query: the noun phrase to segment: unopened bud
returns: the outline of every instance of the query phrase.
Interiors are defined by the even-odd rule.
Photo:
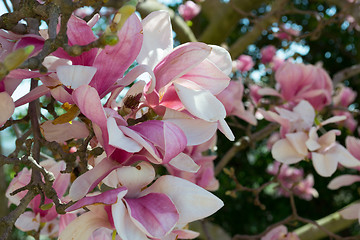
[[[6,57],[3,62],[7,70],[9,71],[14,69],[21,65],[28,57],[33,51],[36,48],[32,45],[29,45],[24,48],[18,49],[15,51],[6,56]]]

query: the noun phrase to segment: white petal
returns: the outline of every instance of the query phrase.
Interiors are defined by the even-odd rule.
[[[212,49],[210,54],[207,58],[212,62],[222,71],[227,75],[229,75],[232,71],[232,60],[230,55],[228,51],[225,49],[219,46],[213,45],[209,45]]]
[[[139,64],[143,64],[148,65],[153,69],[173,48],[172,28],[169,13],[166,11],[158,11],[150,13],[142,22],[143,28],[143,44],[140,52],[136,60]]]
[[[195,173],[200,169],[200,166],[196,164],[192,158],[188,155],[184,153],[181,153],[179,154],[169,162],[170,165],[178,169],[178,170]]]
[[[169,175],[165,175],[160,177],[156,182],[142,192],[142,196],[143,196],[151,192],[165,193],[172,200],[176,207],[178,211],[180,216],[178,224],[186,224],[190,222],[204,218],[213,214],[223,206],[223,202],[213,194],[198,186],[186,180]]]
[[[336,159],[330,158],[328,158],[328,156],[314,152],[312,154],[312,162],[315,169],[318,174],[324,177],[328,177],[330,176],[336,171],[338,163]]]
[[[360,166],[360,160],[359,160],[355,158],[350,154],[346,148],[341,145],[337,143],[336,144],[336,145],[327,151],[326,150],[326,154],[325,154],[328,159],[332,159],[333,161],[337,161],[346,167],[356,167]]]
[[[219,129],[230,141],[234,141],[235,140],[235,136],[233,135],[232,131],[225,120],[224,119],[220,119],[219,122]]]
[[[345,120],[348,117],[344,116],[334,116],[330,118],[320,123],[322,124],[319,125],[323,126],[328,124],[337,122]]]
[[[118,127],[114,118],[108,118],[107,121],[107,126],[109,137],[109,144],[117,148],[125,150],[125,151],[134,153],[135,152],[139,152],[142,148],[142,146],[132,139],[124,135],[122,131]]]
[[[196,89],[192,89],[184,86],[178,83],[174,82],[174,86],[181,101],[189,112],[195,116],[210,122],[214,122],[218,120],[226,118],[226,111],[222,103],[213,95],[207,90]]]
[[[305,143],[308,138],[307,134],[303,132],[298,132],[294,133],[286,134],[286,138],[291,144],[298,153],[305,156],[308,154],[307,147]]]
[[[297,152],[292,145],[287,139],[283,139],[276,141],[272,148],[271,152],[274,159],[280,162],[287,164],[291,164],[296,163],[302,160],[306,155]]]
[[[27,211],[25,212],[19,216],[20,217],[16,220],[15,225],[20,230],[25,232],[33,230],[38,231],[40,226],[40,214],[35,215],[35,213],[31,211]]]
[[[136,166],[125,166],[116,170],[117,180],[117,184],[121,183],[121,186],[125,186],[128,190],[127,197],[132,197],[139,193],[143,187],[147,186],[149,184],[154,180],[155,176],[155,171],[153,167],[150,163],[146,162],[143,161]]]
[[[121,238],[123,240],[148,240],[148,239],[144,233],[138,228],[136,226],[132,221],[126,208],[122,200],[118,199],[117,203],[113,204],[112,207],[112,214],[114,222],[115,227],[118,234]]]
[[[293,111],[299,114],[305,123],[305,128],[308,129],[313,125],[315,117],[316,114],[314,109],[310,103],[307,101],[303,100],[295,107],[294,107]]]
[[[84,66],[80,65],[61,65],[63,66],[58,66],[56,69],[59,80],[66,86],[70,88],[75,89],[82,85],[88,85],[91,81],[97,70],[95,67]]]
[[[211,122],[205,121],[201,119],[168,119],[164,121],[169,121],[175,124],[180,127],[183,131],[187,139],[187,146],[191,146],[198,145],[207,141],[213,137],[216,132],[217,128],[217,122]]]

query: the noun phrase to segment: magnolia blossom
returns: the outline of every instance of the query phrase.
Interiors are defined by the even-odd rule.
[[[316,189],[313,188],[314,184],[314,178],[310,173],[304,180],[304,173],[303,169],[294,168],[289,166],[285,164],[282,165],[279,172],[280,162],[276,162],[269,166],[267,172],[275,176],[279,171],[278,179],[282,185],[289,189],[292,189],[293,193],[301,198],[306,200],[310,200],[314,197],[318,197],[318,193]],[[289,196],[289,193],[279,186],[277,189],[278,194],[284,196]]]
[[[250,105],[248,110],[245,110],[245,106],[244,106],[242,98],[243,98],[244,87],[240,80],[236,81],[230,81],[230,83],[228,87],[223,91],[219,94],[218,93],[217,97],[224,105],[228,116],[234,115],[248,122],[253,125],[257,125],[257,121],[254,115],[254,110],[252,105]]]
[[[332,130],[319,137],[317,133],[318,129],[327,124],[344,120],[343,117],[337,116],[330,118],[316,126],[312,126],[314,122],[315,112],[309,103],[305,101],[301,101],[292,111],[278,108],[277,111],[283,114],[282,116],[271,112],[267,112],[263,111],[265,118],[271,121],[276,121],[282,125],[282,133],[283,139],[278,140],[272,147],[271,151],[274,158],[278,161],[287,164],[291,164],[296,163],[308,157],[312,159],[313,166],[319,175],[326,177],[330,176],[336,171],[338,162],[347,167],[353,167],[360,166],[360,161],[356,159],[341,145],[336,142],[336,135],[341,133],[337,130]]]
[[[201,10],[201,7],[197,4],[192,1],[186,1],[185,4],[181,4],[178,8],[179,13],[184,19],[186,21],[190,20],[199,14]]]
[[[260,52],[261,52],[261,62],[264,64],[270,63],[273,59],[276,54],[276,49],[273,45],[269,45],[264,47],[263,47]]]
[[[131,239],[149,239],[147,238],[166,239],[170,236],[189,239],[194,238],[198,235],[184,228],[190,222],[209,216],[223,206],[222,201],[212,194],[200,187],[188,181],[172,176],[162,176],[146,188],[153,180],[155,176],[155,172],[152,166],[148,162],[143,162],[134,167],[123,167],[116,170],[116,174],[111,181],[106,181],[112,189],[97,195],[88,196],[80,200],[66,210],[71,211],[86,206],[91,210],[82,215],[68,226],[61,234],[59,239],[86,239],[91,235],[93,231],[99,228],[104,227],[115,230],[122,240]]]
[[[37,195],[30,203],[28,207],[32,210],[31,211],[27,211],[20,215],[15,224],[17,228],[25,232],[33,230],[38,231],[40,230],[40,234],[50,236],[56,237],[58,233],[61,229],[59,229],[59,221],[66,216],[64,215],[59,215],[56,211],[55,206],[51,205],[50,209],[44,210],[40,208],[41,196]],[[65,170],[65,161],[56,162],[52,159],[40,162],[40,165],[55,175],[55,179],[53,187],[57,193],[58,197],[64,200],[63,196],[66,191],[70,181],[70,174],[61,174],[60,171]],[[30,182],[32,171],[24,168],[11,182],[6,192],[6,195],[9,200],[9,202],[17,205],[20,204],[20,200],[24,197],[27,191],[23,191],[13,196],[10,195],[11,192],[25,186]],[[45,198],[43,205],[50,204],[52,203],[52,199]],[[73,215],[72,212],[66,215]]]
[[[283,29],[276,33],[274,35],[281,40],[285,40],[289,41],[295,37],[300,35],[300,31],[296,30],[292,28],[283,27]]]
[[[240,55],[238,59],[234,61],[233,62],[233,68],[241,72],[246,72],[252,69],[254,65],[254,62],[251,56],[247,55]]]

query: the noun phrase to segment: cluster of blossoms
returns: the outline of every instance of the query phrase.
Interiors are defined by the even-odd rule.
[[[133,13],[118,32],[119,44],[101,49],[94,48],[76,57],[70,56],[61,48],[44,59],[44,64],[49,70],[47,75],[21,70],[12,71],[1,83],[1,110],[6,113],[1,125],[12,115],[16,107],[48,94],[61,103],[67,112],[56,119],[41,123],[41,131],[45,139],[63,144],[66,140],[86,138],[92,128],[96,137],[91,143],[92,147],[100,146],[105,150],[104,154],[91,161],[92,167],[73,181],[66,195],[71,176],[59,172],[65,169],[65,162],[43,162],[43,167],[56,176],[54,188],[62,202],[74,201],[75,203],[66,209],[67,214],[59,216],[55,210],[55,206],[45,210],[39,208],[40,195],[29,204],[30,211],[22,214],[15,225],[23,231],[35,230],[50,236],[57,236],[61,239],[111,239],[114,233],[122,239],[191,239],[197,237],[198,233],[188,230],[188,223],[211,215],[223,206],[223,202],[207,190],[216,190],[219,184],[214,176],[213,161],[216,155],[202,155],[206,151],[212,150],[216,142],[216,130],[223,132],[230,140],[234,140],[234,135],[225,121],[227,111],[217,95],[229,85],[232,65],[229,53],[223,48],[202,43],[190,43],[181,45],[173,49],[173,39],[170,18],[166,11],[152,12],[142,21]],[[85,45],[97,39],[91,29],[98,19],[97,14],[88,22],[74,16],[69,19],[67,32],[69,45]],[[39,52],[48,36],[26,35],[12,41],[12,35],[1,36],[3,41],[16,44],[10,46],[3,44],[3,54],[32,44],[35,48],[34,53]],[[14,103],[10,96],[14,87],[6,85],[15,78],[21,80],[30,77],[39,77],[42,84]],[[31,172],[25,168],[12,180],[7,193],[11,203],[18,204],[25,192],[10,196],[12,191],[29,183]],[[163,165],[171,175],[157,176],[153,165]],[[124,75],[135,60],[138,64]],[[100,100],[111,94],[104,105]],[[87,120],[80,121],[79,114],[85,116]],[[126,95],[119,100],[119,94]],[[102,191],[96,190],[98,185]],[[52,200],[46,199],[45,204]]]

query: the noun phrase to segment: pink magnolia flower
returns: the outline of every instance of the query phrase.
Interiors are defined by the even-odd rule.
[[[261,52],[261,61],[264,65],[265,64],[272,62],[273,59],[276,54],[276,49],[273,45],[270,45],[263,47],[260,52]]]
[[[254,110],[252,105],[250,105],[249,110],[245,110],[245,109],[242,98],[243,98],[244,87],[240,80],[236,81],[230,81],[230,83],[228,87],[219,94],[217,96],[218,99],[222,102],[225,107],[227,115],[228,116],[234,115],[248,122],[253,125],[257,125],[257,121],[254,115]]]
[[[178,8],[179,13],[184,19],[186,21],[190,20],[199,14],[201,10],[201,7],[197,4],[192,1],[186,1],[185,4],[181,4]]]
[[[300,240],[300,238],[294,233],[288,233],[288,232],[287,228],[283,225],[281,225],[274,228],[270,231],[263,237],[262,236],[261,240]]]
[[[137,59],[138,64],[146,64],[153,70],[154,76],[151,77],[151,82],[154,86],[154,91],[145,95],[146,100],[148,105],[157,109],[160,114],[165,113],[167,121],[173,121],[174,117],[168,118],[170,112],[173,117],[174,110],[185,114],[180,114],[182,119],[177,118],[174,123],[179,125],[186,134],[190,131],[183,128],[185,123],[188,127],[194,126],[191,131],[199,131],[198,125],[203,125],[202,131],[207,132],[206,138],[196,144],[202,143],[210,139],[214,133],[214,126],[217,126],[229,139],[233,140],[234,136],[225,121],[226,113],[224,106],[215,96],[225,89],[229,83],[230,79],[227,75],[231,73],[231,58],[228,52],[224,49],[220,47],[201,43],[189,43],[181,45],[173,49],[172,29],[169,14],[163,11],[158,11],[150,14],[142,21],[144,38],[144,43]],[[164,25],[159,29],[159,21]],[[190,120],[195,124],[187,124]],[[179,113],[175,115],[179,118]]]
[[[360,162],[356,159],[342,146],[336,142],[336,136],[340,132],[337,130],[332,130],[319,137],[317,133],[320,127],[330,123],[332,123],[344,120],[344,118],[340,116],[333,117],[326,120],[316,127],[312,126],[314,124],[315,112],[311,105],[307,101],[302,101],[291,111],[280,108],[275,109],[281,114],[279,115],[269,111],[268,112],[262,111],[263,114],[266,119],[280,123],[282,127],[281,132],[282,138],[275,143],[272,148],[272,154],[275,160],[287,164],[297,163],[307,157],[311,158],[314,167],[318,174],[325,177],[331,176],[336,171],[338,162],[347,167],[354,167],[359,166]]]
[[[254,65],[254,63],[252,57],[248,55],[240,55],[238,59],[233,62],[234,68],[239,71],[242,72],[246,72],[252,69]]]
[[[276,175],[279,171],[278,179],[282,185],[289,189],[293,187],[293,193],[301,198],[306,200],[310,200],[314,197],[318,197],[318,192],[313,188],[314,184],[314,178],[310,173],[304,180],[304,174],[303,169],[294,168],[289,166],[285,164],[282,165],[279,172],[280,162],[274,162],[274,164],[270,165],[267,170],[268,174]],[[279,186],[277,189],[278,194],[284,196],[289,196],[289,193]]]
[[[214,164],[213,162],[217,156],[215,155],[203,155],[204,152],[214,147],[216,143],[216,134],[210,140],[202,144],[195,146],[190,146],[185,149],[184,153],[190,156],[193,160],[199,167],[196,172],[184,171],[178,169],[170,165],[166,166],[170,174],[187,180],[196,184],[201,187],[210,191],[215,191],[219,188],[219,183],[214,174]]]
[[[188,181],[172,176],[162,176],[156,180],[153,184],[146,188],[153,180],[155,176],[155,171],[149,163],[143,162],[134,167],[127,167],[119,168],[116,172],[116,178],[106,182],[112,187],[118,187],[100,194],[83,198],[67,209],[68,212],[86,206],[91,210],[82,215],[77,219],[62,232],[59,239],[87,239],[95,229],[103,227],[115,230],[122,240],[132,239],[145,239],[149,238],[163,239],[172,234],[178,234],[180,238],[190,234],[187,230],[182,228],[188,223],[206,217],[217,211],[223,205],[222,201],[202,188]],[[198,235],[193,234],[193,238]]]
[[[321,110],[325,106],[331,104],[331,96],[333,89],[332,81],[327,73],[320,67],[312,65],[307,65],[300,63],[294,63],[287,61],[279,67],[275,74],[275,78],[280,87],[280,91],[281,95],[284,100],[297,103],[303,100],[307,100],[317,110]]]
[[[41,235],[53,236],[57,236],[59,229],[59,217],[54,206],[47,210],[43,210],[39,207],[42,198],[38,194],[30,203],[28,207],[33,211],[25,211],[15,222],[15,226],[24,232],[33,230],[37,231],[41,230]],[[53,185],[53,187],[56,191],[59,198],[62,198],[68,188],[70,180],[70,174],[61,174],[60,171],[65,169],[65,161],[56,162],[52,159],[40,162],[43,167],[54,174],[55,178]],[[18,188],[26,186],[30,182],[32,171],[24,168],[11,182],[6,192],[6,195],[10,203],[18,205],[27,192],[28,191],[23,191],[13,196],[9,194]],[[52,203],[52,200],[45,198],[44,204],[48,204]]]

